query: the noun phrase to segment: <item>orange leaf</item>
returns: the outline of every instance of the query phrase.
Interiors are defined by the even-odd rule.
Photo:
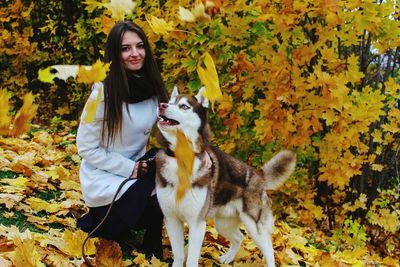
[[[96,243],[96,266],[99,267],[106,267],[110,266],[117,267],[125,267],[122,256],[122,251],[120,247],[116,242],[109,240],[102,240],[102,239],[97,242]]]
[[[34,100],[32,93],[26,93],[23,99],[23,105],[16,115],[14,119],[13,127],[11,131],[11,135],[15,137],[20,135],[28,131],[30,128],[29,124],[32,119],[36,114],[38,106],[37,104],[33,104],[33,100]]]
[[[9,129],[11,121],[11,118],[8,114],[10,108],[9,101],[9,97],[6,91],[5,90],[1,90],[0,93],[0,135],[6,135],[9,133]]]
[[[177,135],[177,142],[176,147],[174,151],[176,156],[178,167],[178,175],[179,183],[176,196],[176,199],[178,203],[184,196],[187,190],[191,187],[190,178],[192,174],[192,170],[194,161],[194,153],[192,148],[192,144],[187,138],[184,133],[177,129],[176,137]]]

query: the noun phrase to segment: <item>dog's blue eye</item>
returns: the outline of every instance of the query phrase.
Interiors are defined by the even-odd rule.
[[[190,107],[188,105],[184,104],[180,104],[179,107],[180,108],[186,110],[188,110]]]

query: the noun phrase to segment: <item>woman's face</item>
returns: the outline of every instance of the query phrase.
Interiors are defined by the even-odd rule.
[[[145,50],[144,44],[142,40],[136,32],[128,31],[123,34],[121,48],[121,57],[125,68],[129,70],[136,71],[140,70],[143,66],[146,53]]]

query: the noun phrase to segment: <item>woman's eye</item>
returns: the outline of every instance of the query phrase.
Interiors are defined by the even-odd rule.
[[[144,49],[144,44],[138,44],[136,47],[139,49]]]
[[[189,106],[185,104],[182,104],[178,106],[181,107],[179,108],[186,110],[188,110],[190,107]]]
[[[122,47],[121,51],[122,50],[124,52],[129,51],[129,47]]]

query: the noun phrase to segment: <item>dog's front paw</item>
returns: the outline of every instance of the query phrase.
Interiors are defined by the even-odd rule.
[[[234,258],[235,255],[230,255],[233,254],[228,251],[227,253],[219,257],[219,259],[220,263],[224,264],[228,264],[232,262]]]

